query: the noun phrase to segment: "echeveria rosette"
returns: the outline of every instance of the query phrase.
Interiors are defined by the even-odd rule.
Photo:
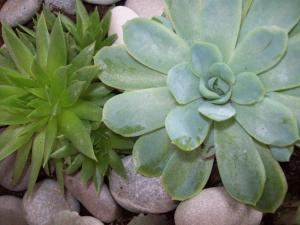
[[[35,44],[28,43],[21,32],[18,36],[8,25],[3,25],[3,36],[5,43],[5,48],[13,63],[9,64],[0,62],[0,126],[8,126],[0,136],[1,149],[0,154],[0,161],[17,151],[17,160],[15,164],[14,177],[16,182],[20,177],[27,160],[31,156],[31,170],[29,182],[29,191],[32,191],[41,167],[47,168],[51,153],[65,145],[70,146],[91,160],[97,161],[90,135],[91,128],[99,127],[101,123],[102,113],[101,107],[111,94],[111,90],[96,79],[101,69],[91,63],[94,53],[94,44],[88,46],[72,57],[68,53],[68,42],[59,17],[57,18],[50,34],[44,16],[42,13],[38,19],[35,31]],[[63,160],[55,159],[56,172],[60,181],[63,176]]]
[[[287,188],[285,177],[276,159],[286,160],[290,154],[294,144],[299,141],[300,109],[299,91],[300,87],[299,67],[300,53],[300,35],[295,35],[289,39],[289,33],[300,20],[300,0],[245,0],[192,0],[187,2],[179,0],[165,0],[166,12],[173,24],[175,31],[153,20],[140,18],[129,21],[123,28],[125,46],[103,48],[95,57],[95,62],[104,68],[99,78],[106,84],[126,92],[109,100],[104,106],[103,120],[108,127],[118,134],[129,137],[140,136],[134,147],[133,156],[138,171],[147,176],[162,176],[162,181],[168,193],[176,200],[184,200],[193,196],[200,192],[209,178],[214,160],[211,156],[215,153],[222,181],[226,189],[235,199],[254,206],[264,212],[274,212],[283,201]]]

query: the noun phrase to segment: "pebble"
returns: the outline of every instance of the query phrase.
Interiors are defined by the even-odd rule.
[[[42,3],[42,0],[7,0],[0,10],[0,20],[7,23],[12,26],[16,26],[19,24],[23,24],[27,22],[36,14],[40,7]]]
[[[103,223],[95,218],[86,216],[81,218],[77,212],[65,210],[58,213],[54,216],[51,219],[47,225],[104,225]]]
[[[84,184],[81,179],[80,173],[73,176],[68,176],[70,175],[65,176],[65,185],[68,191],[80,201],[91,214],[100,220],[107,223],[113,222],[115,220],[119,217],[121,212],[121,208],[117,205],[115,201],[112,197],[110,192],[106,184],[103,184],[100,194],[97,192],[94,183],[91,182],[87,187]]]
[[[156,214],[165,213],[170,211],[174,209],[177,205],[168,195],[164,190],[159,177],[151,178],[145,177],[137,173],[135,169],[133,161],[131,156],[123,158],[123,162],[127,172],[128,179],[125,180],[119,176],[113,171],[110,175],[109,179],[110,183],[110,189],[113,196],[118,203],[123,207],[128,210],[132,212],[139,213],[149,213]]]
[[[164,4],[163,0],[150,0],[152,1],[146,0],[127,0],[125,4],[125,6],[131,9],[135,12],[141,17],[145,17],[150,18],[156,16],[160,16],[163,14],[164,10]]]
[[[45,0],[44,4],[51,9],[59,9],[63,11],[68,14],[74,15],[76,11],[76,1],[74,0]]]
[[[138,17],[138,16],[134,11],[127,7],[121,6],[117,6],[111,10],[112,15],[111,18],[111,22],[108,34],[111,35],[116,34],[119,36],[118,37],[114,44],[116,45],[120,45],[124,44],[123,37],[123,30],[122,26],[128,21],[134,18]]]
[[[20,179],[16,185],[13,185],[13,172],[15,164],[16,154],[12,154],[12,155],[6,158],[1,162],[0,163],[0,185],[9,190],[12,191],[18,192],[26,190],[27,188],[29,178],[30,170],[29,163],[25,168],[23,174]]]
[[[27,225],[23,212],[22,205],[22,199],[18,198],[14,196],[0,196],[0,224],[3,225]]]
[[[121,0],[83,0],[88,3],[95,4],[107,5],[115,3]]]
[[[203,190],[200,194],[195,197],[184,202],[180,203],[175,213],[175,224],[178,225],[259,225],[261,221],[262,217],[262,213],[250,207],[240,203],[232,198],[225,190],[223,187],[215,187]]]
[[[27,222],[31,225],[43,225],[47,224],[52,217],[59,212],[64,210],[79,211],[79,205],[68,191],[63,195],[57,182],[53,180],[48,179],[36,184],[36,185],[32,194],[26,193],[23,199],[23,207],[25,215]]]

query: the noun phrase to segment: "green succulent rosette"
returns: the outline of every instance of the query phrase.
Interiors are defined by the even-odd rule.
[[[198,194],[206,184],[211,172],[215,156],[223,184],[232,197],[244,203],[249,204],[264,212],[273,212],[281,205],[287,190],[287,182],[278,161],[287,161],[292,153],[294,144],[299,141],[300,105],[300,35],[295,27],[300,18],[300,0],[255,0],[251,1],[233,0],[165,0],[165,12],[173,25],[173,29],[155,20],[140,18],[129,21],[123,28],[125,46],[106,47],[95,56],[95,62],[104,68],[100,76],[101,82],[125,92],[107,101],[104,107],[103,120],[107,126],[115,132],[127,137],[141,136],[134,146],[133,156],[137,170],[145,176],[160,176],[165,188],[174,200],[185,200]]]

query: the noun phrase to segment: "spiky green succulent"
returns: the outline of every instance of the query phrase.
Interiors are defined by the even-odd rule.
[[[135,164],[139,172],[147,176],[162,176],[163,185],[173,199],[184,200],[198,194],[206,184],[211,172],[215,155],[223,184],[232,197],[265,212],[274,212],[283,201],[287,188],[286,180],[282,170],[274,157],[280,160],[288,160],[294,145],[299,140],[300,110],[300,35],[290,36],[289,33],[300,20],[300,0],[188,0],[165,0],[165,11],[173,26],[173,30],[153,20],[139,18],[129,21],[123,28],[125,46],[120,46],[103,48],[95,57],[95,62],[105,68],[99,77],[103,83],[126,92],[112,98],[104,105],[103,120],[107,126],[115,132],[127,137],[141,136],[135,144],[133,154]]]
[[[84,184],[88,184],[89,180],[93,182],[97,191],[99,192],[103,183],[104,178],[108,173],[110,167],[118,174],[122,177],[126,179],[127,175],[124,167],[120,157],[118,153],[122,154],[126,154],[131,153],[131,149],[133,148],[133,142],[131,139],[127,138],[117,135],[111,131],[103,124],[99,126],[95,127],[91,127],[91,138],[93,143],[95,155],[97,159],[97,162],[87,157],[83,154],[78,152],[68,143],[63,143],[60,148],[51,154],[51,158],[64,160],[65,164],[65,172],[68,174],[74,174],[80,170],[82,180]]]
[[[99,67],[93,65],[92,60],[95,50],[110,42],[101,42],[106,36],[106,30],[101,30],[101,38],[97,29],[86,33],[85,29],[102,28],[96,11],[90,18],[87,14],[81,15],[82,11],[86,12],[81,2],[77,1],[80,17],[78,28],[74,33],[68,34],[64,32],[60,17],[56,17],[55,21],[50,21],[55,15],[48,12],[46,18],[43,13],[38,18],[34,30],[30,30],[24,27],[15,33],[9,26],[3,25],[3,36],[5,43],[5,47],[1,48],[0,63],[0,126],[8,126],[0,136],[1,149],[0,154],[0,161],[17,151],[17,159],[15,164],[14,177],[15,182],[19,179],[27,161],[31,156],[31,169],[29,183],[29,190],[31,191],[37,179],[41,166],[47,170],[52,153],[66,148],[72,150],[72,154],[79,155],[94,164],[99,164],[97,155],[100,150],[96,151],[91,136],[91,129],[96,130],[101,126],[102,107],[106,100],[113,96],[112,89],[108,88],[96,79],[100,71]],[[64,165],[66,158],[54,158],[58,179],[62,182]],[[74,44],[73,39],[79,42],[76,48],[70,51],[71,45]],[[84,42],[80,42],[76,35],[83,38]],[[87,41],[85,37],[92,35]],[[105,23],[110,22],[107,18]]]
[[[74,22],[64,15],[60,15],[63,24],[71,35],[74,40],[76,44],[76,48],[82,49],[91,44],[95,42],[95,51],[97,51],[103,47],[112,45],[118,36],[115,34],[108,36],[108,32],[111,18],[111,13],[110,11],[104,16],[102,20],[100,18],[99,12],[96,6],[93,13],[89,14],[85,8],[81,0],[76,0],[76,22]]]

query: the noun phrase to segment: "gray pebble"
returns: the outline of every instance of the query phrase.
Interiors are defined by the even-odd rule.
[[[76,1],[74,0],[45,0],[45,2],[44,4],[51,9],[59,9],[69,14],[70,14],[74,15],[76,10]]]
[[[22,199],[18,198],[14,196],[0,196],[0,224],[3,225],[27,225],[23,212],[22,205]]]
[[[130,211],[135,212],[151,213],[156,214],[168,212],[176,208],[177,203],[173,201],[164,190],[159,178],[153,178],[145,177],[137,173],[135,169],[133,161],[131,156],[129,156],[125,158],[124,157],[123,162],[127,172],[128,179],[125,180],[119,176],[114,172],[112,172],[109,178],[110,184],[110,189],[112,194],[115,199],[121,206]]]

